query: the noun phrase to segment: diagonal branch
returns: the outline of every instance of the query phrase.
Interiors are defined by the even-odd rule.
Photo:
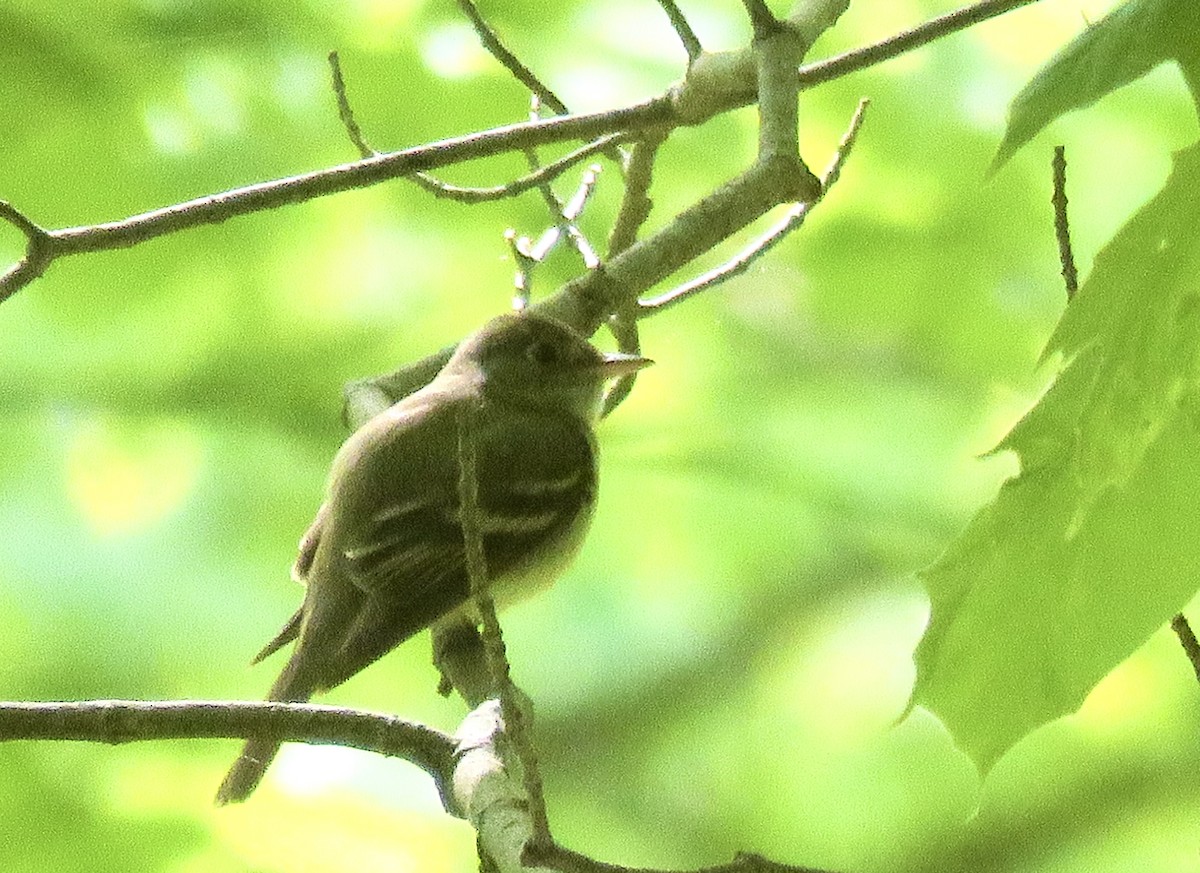
[[[32,233],[27,230],[37,226],[11,205],[0,210],[0,218],[16,226],[28,237],[25,257],[0,278],[0,303],[42,274],[55,259],[69,255],[128,247],[174,232],[225,221],[235,217],[377,184],[417,172],[539,145],[592,138],[614,132],[635,131],[669,123],[673,113],[669,97],[663,96],[632,106],[614,110],[514,124],[373,157],[317,171],[243,187],[187,201],[108,223]]]
[[[506,47],[495,30],[485,20],[473,0],[457,0],[459,7],[469,20],[477,34],[483,47],[494,57],[543,104],[557,115],[566,115],[570,112],[566,106],[549,87],[544,84],[513,52]]]
[[[778,223],[727,262],[693,280],[650,299],[639,302],[639,318],[670,307],[743,273],[753,263],[773,248],[788,235],[801,227],[814,208],[821,202],[840,176],[841,170],[856,141],[869,101],[864,98],[859,104],[832,160],[821,179],[821,190],[818,196],[810,202],[801,202],[792,207]]]
[[[764,118],[758,158],[752,167],[678,215],[666,228],[629,246],[606,263],[566,284],[560,291],[530,307],[568,324],[589,337],[615,312],[634,305],[642,293],[781,204],[814,199],[820,192],[820,184],[793,150],[796,133],[776,120]],[[763,101],[759,113],[777,112],[794,121],[798,89],[793,69],[806,46],[793,34],[782,29],[756,46]],[[449,357],[448,349],[383,376],[350,384],[345,391],[348,422],[355,426],[427,382]]]
[[[13,225],[27,238],[24,256],[0,277],[0,303],[43,274],[55,259],[70,255],[128,247],[168,234],[371,185],[452,164],[553,143],[586,140],[617,132],[636,134],[683,124],[698,124],[717,113],[747,105],[757,99],[753,80],[747,87],[717,88],[718,99],[688,97],[694,72],[701,92],[712,85],[712,77],[699,76],[701,64],[695,63],[683,85],[642,103],[614,110],[526,122],[470,134],[304,174],[250,185],[164,207],[114,222],[44,231],[11,204],[0,205],[0,219]],[[984,0],[876,44],[800,68],[796,77],[798,86],[806,88],[873,65],[964,28],[1037,0]],[[744,77],[744,60],[735,53],[720,53],[703,58],[734,57],[706,65],[707,69],[724,68],[738,82]],[[803,33],[805,41],[816,36],[816,27]],[[818,21],[818,28],[832,22]]]
[[[703,52],[703,46],[686,18],[673,0],[658,0],[662,7],[686,52],[689,63],[695,61]]]
[[[1038,1],[1034,0],[985,0],[979,3],[968,6],[928,21],[874,44],[846,52],[840,55],[800,67],[798,74],[801,88],[805,89],[881,63],[958,31]]]

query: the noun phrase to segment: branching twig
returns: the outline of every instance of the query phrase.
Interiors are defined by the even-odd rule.
[[[676,216],[669,225],[648,238],[640,240],[599,267],[567,283],[558,293],[533,305],[533,309],[569,324],[585,336],[591,336],[612,314],[634,304],[640,294],[702,255],[782,203],[811,199],[819,193],[820,182],[807,171],[796,154],[784,155],[778,142],[761,140],[759,160],[748,170]],[[369,415],[422,386],[450,355],[447,349],[388,374],[353,384],[347,388],[347,406],[352,424],[361,424]],[[797,94],[792,69],[780,64],[776,52],[792,57],[802,49],[790,34],[782,32],[760,45],[761,71],[769,71],[782,81],[767,81],[764,92],[791,90],[793,105]],[[773,95],[766,103],[770,106],[782,106],[786,101]],[[778,130],[778,138],[792,141],[795,135]]]
[[[764,0],[742,0],[751,23],[756,40],[767,39],[779,29],[779,22],[769,8]]]
[[[869,101],[864,99],[859,104],[833,158],[822,177],[820,194],[812,201],[798,203],[787,212],[781,220],[727,262],[687,283],[638,304],[641,316],[673,306],[701,292],[712,288],[746,271],[750,265],[802,225],[813,208],[817,206],[836,182],[857,138]]]
[[[409,178],[426,190],[438,197],[443,197],[468,204],[498,200],[517,196],[556,178],[567,170],[590,157],[607,150],[613,145],[630,139],[633,134],[615,133],[598,139],[528,174],[503,185],[487,188],[453,186],[423,173],[414,174]]]
[[[6,201],[0,200],[0,218],[8,222],[18,229],[26,238],[26,254],[0,277],[0,302],[2,302],[22,287],[40,277],[49,266],[56,256],[55,241],[52,233],[43,229]]]
[[[686,52],[689,64],[697,59],[703,53],[703,47],[694,31],[687,20],[673,0],[658,0],[661,5]]]
[[[968,6],[931,20],[874,44],[846,52],[840,55],[800,67],[798,75],[801,89],[805,89],[881,63],[953,33],[1039,0],[984,0],[979,3]]]
[[[470,21],[478,36],[483,47],[494,57],[522,84],[556,115],[567,115],[569,111],[565,104],[526,66],[505,46],[494,29],[483,18],[473,0],[458,0],[458,5]]]
[[[1073,299],[1078,289],[1078,277],[1070,237],[1068,217],[1068,203],[1066,193],[1066,170],[1065,147],[1060,145],[1055,147],[1052,163],[1053,179],[1053,189],[1052,202],[1055,212],[1055,233],[1058,245],[1062,272],[1068,301]]]
[[[45,231],[9,204],[0,209],[0,218],[16,226],[28,239],[24,257],[0,277],[0,303],[44,273],[53,261],[64,256],[133,246],[164,235],[253,213],[370,185],[451,164],[557,142],[589,139],[615,132],[641,132],[705,118],[680,115],[681,93],[676,90],[639,104],[615,110],[527,122],[466,135],[292,177],[260,183],[190,200],[113,222]],[[878,63],[953,32],[1037,0],[988,0],[932,21],[890,39],[799,69],[798,83],[805,88]],[[721,109],[732,109],[755,100],[755,93],[730,94]],[[593,328],[603,320],[604,314],[595,314]],[[580,328],[592,318],[582,318]]]
[[[631,151],[625,170],[625,190],[609,240],[608,259],[612,258],[629,248],[636,240],[639,229],[648,217],[652,206],[648,193],[651,184],[655,157],[662,141],[661,137],[650,136],[635,144]],[[636,305],[625,305],[609,318],[608,325],[618,343],[619,351],[631,354],[640,354],[640,340],[636,317]],[[607,417],[630,395],[637,379],[636,371],[621,377],[605,396],[602,416]]]
[[[0,213],[0,217],[21,229],[28,239],[25,257],[0,278],[0,303],[40,275],[58,257],[128,247],[178,231],[222,222],[235,217],[372,185],[426,170],[539,145],[576,140],[587,140],[613,132],[638,130],[668,123],[673,113],[669,96],[663,96],[634,106],[586,115],[567,116],[517,124],[466,135],[292,177],[255,184],[153,210],[120,221],[28,234],[25,226],[36,227],[28,218],[8,204]]]
[[[332,85],[338,105],[339,115],[350,139],[357,149],[362,158],[369,158],[378,153],[366,143],[349,102],[342,73],[338,54],[336,50],[328,54],[328,61],[331,69]]]
[[[600,261],[589,241],[579,228],[577,223],[587,203],[595,189],[601,168],[599,164],[593,164],[585,172],[575,193],[562,208],[562,218],[564,219],[566,232],[580,256],[586,269],[594,269],[599,266]]]
[[[624,169],[625,190],[608,242],[608,255],[609,259],[629,248],[636,241],[639,230],[649,216],[652,206],[649,196],[655,158],[665,136],[665,132],[659,135],[649,134],[633,146]]]

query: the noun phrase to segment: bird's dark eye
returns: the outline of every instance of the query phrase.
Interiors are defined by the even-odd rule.
[[[559,351],[553,344],[546,342],[535,342],[528,347],[526,353],[530,360],[542,365],[551,365],[559,362]]]

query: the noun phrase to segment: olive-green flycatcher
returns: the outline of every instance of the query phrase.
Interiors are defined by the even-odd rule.
[[[495,318],[460,344],[442,371],[426,386],[372,418],[347,439],[333,461],[324,502],[301,542],[292,576],[308,586],[300,609],[254,660],[254,664],[296,639],[291,657],[268,694],[269,700],[298,702],[335,687],[420,630],[440,620],[469,614],[470,589],[459,505],[459,420],[466,403],[473,412],[479,518],[492,595],[504,603],[553,580],[574,557],[589,523],[597,492],[596,449],[593,431],[607,381],[650,364],[644,357],[602,353],[563,323],[532,313],[511,313]],[[251,738],[221,785],[216,799],[222,804],[244,800],[257,785],[281,744],[273,739]]]

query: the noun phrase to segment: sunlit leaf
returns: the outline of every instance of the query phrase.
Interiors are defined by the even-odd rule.
[[[1090,105],[1107,94],[1141,77],[1163,62],[1177,58],[1188,70],[1193,66],[1196,49],[1196,28],[1200,21],[1200,5],[1191,0],[1129,0],[1100,21],[1089,26],[1044,66],[1016,97],[1010,106],[1008,127],[992,164],[995,171],[1049,123],[1067,112]]]
[[[934,710],[983,769],[1031,729],[1076,709],[1096,683],[1184,605],[1196,591],[1200,558],[1200,327],[1200,146],[1177,155],[1175,170],[1161,193],[1132,220],[1097,258],[1095,269],[1053,335],[1047,352],[1061,354],[1068,364],[1054,386],[998,447],[1018,453],[1023,467],[925,577],[932,601],[932,621],[917,653],[918,679],[913,701]]]

